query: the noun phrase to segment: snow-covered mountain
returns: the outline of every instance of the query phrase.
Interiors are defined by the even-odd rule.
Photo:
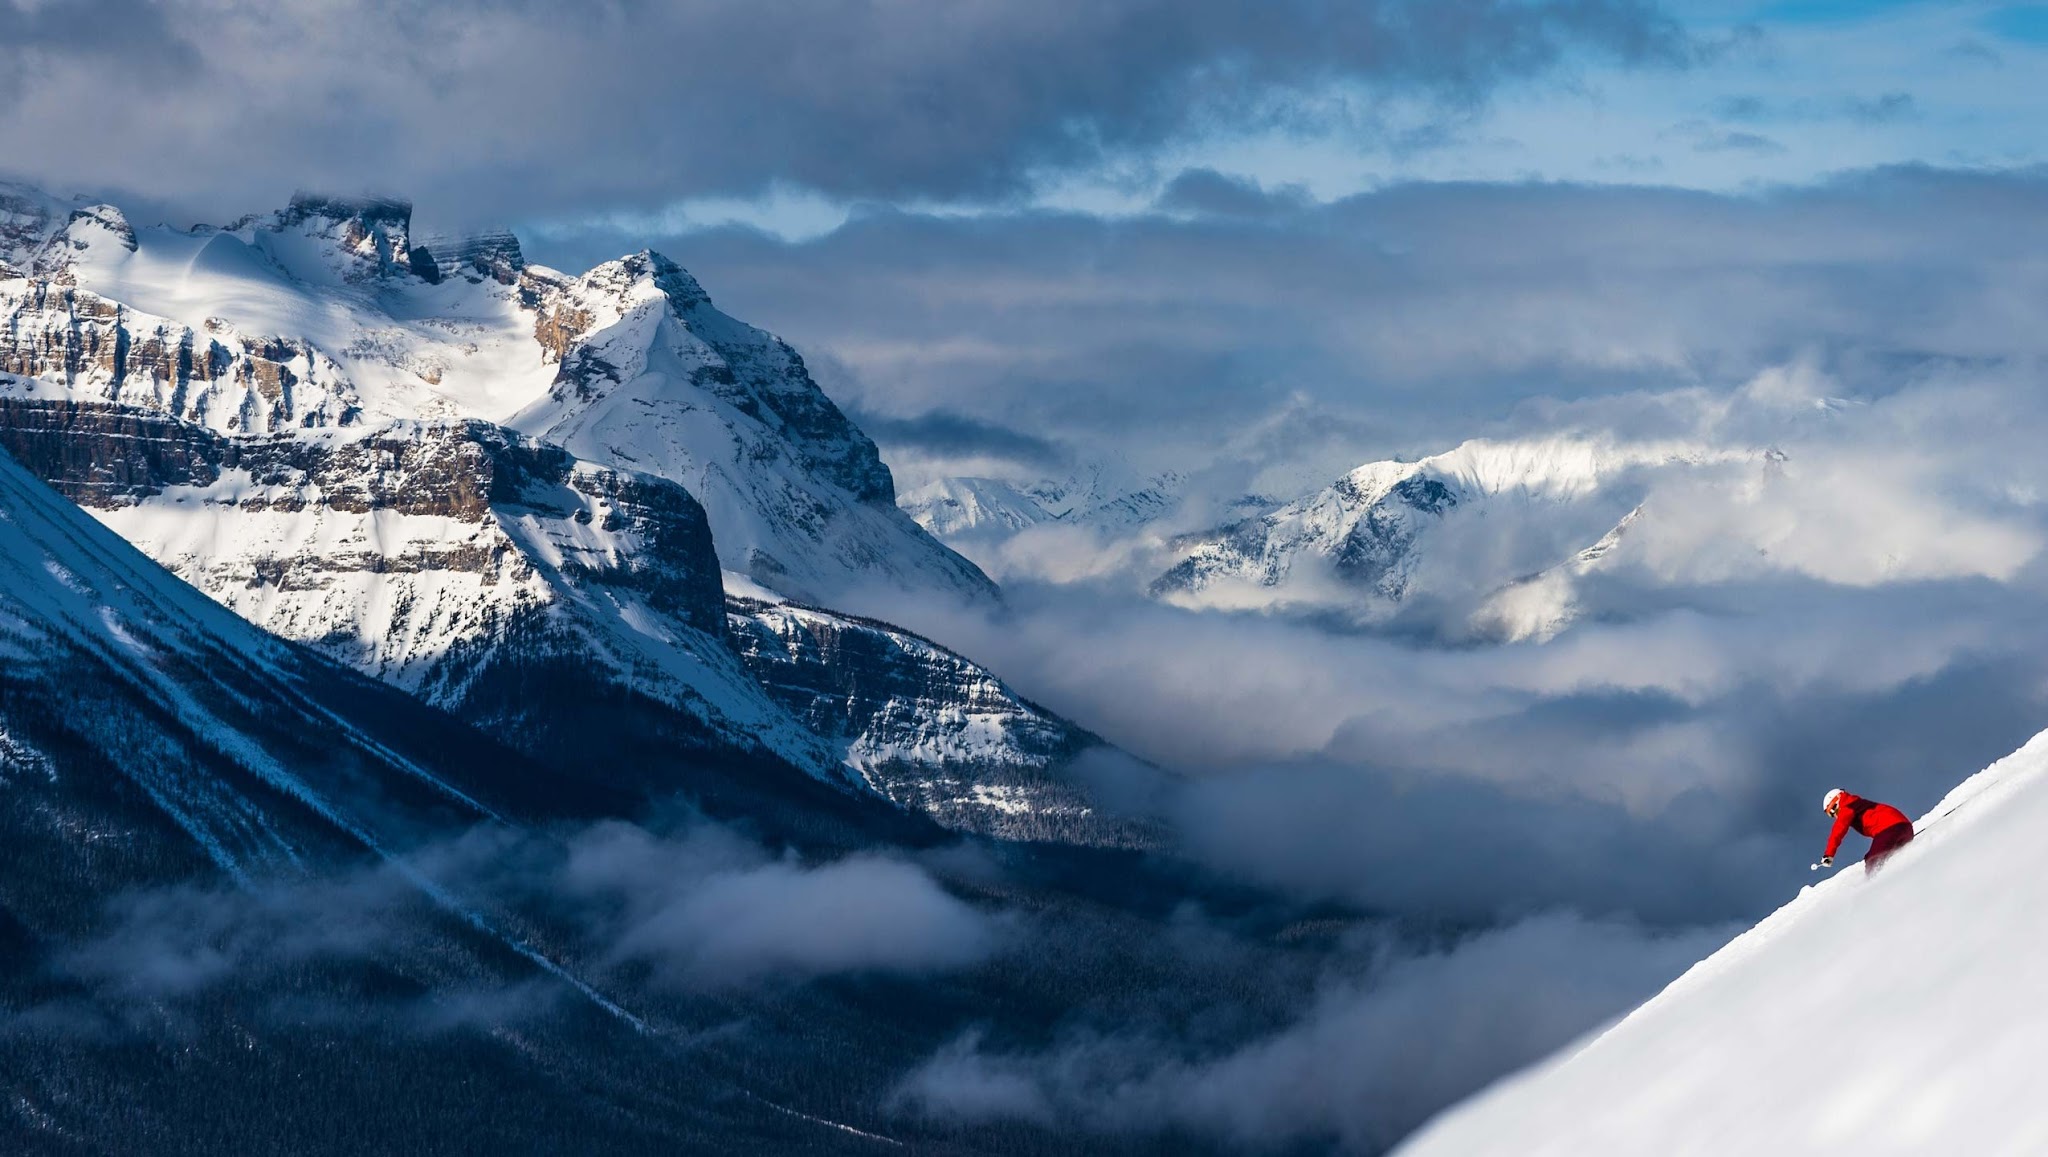
[[[965,1154],[1068,1153],[1072,1141],[1051,1131],[928,1125],[884,1107],[897,1076],[969,1022],[1022,1024],[1115,987],[1156,983],[1156,957],[1097,965],[1123,946],[1167,939],[1153,917],[1089,904],[1035,883],[1028,863],[1040,853],[1103,865],[1125,862],[1106,853],[1018,848],[1005,872],[1006,901],[1030,893],[1034,920],[1083,920],[1066,970],[991,961],[973,978],[864,976],[857,986],[781,984],[707,994],[647,981],[643,962],[615,960],[604,900],[552,873],[574,846],[655,856],[694,848],[615,821],[583,826],[596,785],[640,753],[586,733],[579,776],[248,623],[175,577],[0,453],[0,991],[7,1031],[0,1033],[0,1152],[437,1151],[774,1154],[903,1148]],[[746,907],[797,922],[850,902],[858,925],[874,922],[872,891],[916,870],[875,839],[857,840],[843,890],[803,892],[813,860],[763,858],[770,892],[740,890]],[[895,813],[787,770],[762,788],[797,815],[811,850],[832,839],[833,807],[891,820]],[[779,826],[759,806],[748,812],[753,832]],[[678,886],[631,875],[635,893]],[[744,940],[762,925],[726,915]],[[708,866],[746,875],[745,857]]]
[[[111,206],[71,206],[12,189],[0,210],[0,444],[183,578],[255,623],[568,761],[589,744],[567,720],[610,716],[621,696],[650,713],[642,737],[661,765],[700,764],[721,752],[793,765],[826,782],[914,806],[926,800],[948,825],[989,832],[1040,830],[1019,819],[1018,768],[1049,783],[1091,741],[1040,742],[1028,728],[981,733],[974,743],[933,742],[950,724],[879,708],[894,701],[984,721],[988,705],[1069,733],[955,655],[960,703],[940,703],[914,665],[874,669],[846,697],[822,734],[816,702],[793,703],[740,646],[724,602],[728,579],[749,593],[830,597],[878,586],[956,600],[992,595],[987,578],[896,509],[890,476],[873,445],[819,391],[787,345],[718,312],[687,272],[647,252],[571,277],[526,264],[507,233],[412,245],[404,202],[297,197],[287,210],[220,229],[135,229]],[[832,630],[890,651],[906,635],[840,616]],[[884,769],[951,785],[938,795],[886,788]],[[630,776],[655,793],[680,785],[633,759]],[[1046,820],[1076,834],[1069,789]]]
[[[1622,1021],[1579,1047],[1454,1109],[1397,1151],[1404,1157],[1633,1157],[1637,1154],[1824,1153],[2023,1155],[2048,1151],[2048,1115],[2038,1094],[2038,1075],[2048,1069],[2048,1021],[2039,992],[2048,896],[2039,832],[2048,821],[2048,732],[1963,783],[1916,823],[1917,838],[1871,877],[1852,862],[1705,960]]]
[[[1719,463],[1766,463],[1764,453],[1685,442],[1640,442],[1562,437],[1513,441],[1473,440],[1445,453],[1411,462],[1370,462],[1316,493],[1209,531],[1180,537],[1171,544],[1177,560],[1149,584],[1153,596],[1194,607],[1327,610],[1365,621],[1383,620],[1420,595],[1458,606],[1513,637],[1540,633],[1541,627],[1524,627],[1519,605],[1490,605],[1489,597],[1574,563],[1592,563],[1615,550],[1655,478]]]
[[[548,705],[509,690],[584,669],[668,705],[693,722],[698,744],[772,753],[823,776],[839,761],[771,702],[726,643],[721,576],[703,511],[683,488],[660,479],[601,468],[483,422],[407,423],[238,439],[144,410],[37,399],[0,398],[0,445],[166,566],[251,621],[283,637],[308,642],[364,672],[484,723],[528,734]]]
[[[898,503],[924,528],[999,579],[1069,581],[1077,577],[1115,574],[1130,569],[1132,558],[1155,559],[1171,527],[1185,528],[1185,477],[1172,472],[1145,478],[1120,463],[1112,462],[1051,478],[1011,480],[974,476],[939,476],[902,494]],[[1193,526],[1208,521],[1198,516]]]
[[[789,595],[827,601],[863,585],[911,586],[972,598],[991,593],[987,579],[896,510],[891,479],[875,447],[822,393],[788,344],[719,312],[693,278],[663,256],[641,252],[573,277],[526,263],[506,234],[436,243],[455,266],[443,272],[429,247],[411,245],[405,202],[298,196],[286,210],[219,229],[134,229],[113,206],[70,207],[16,188],[0,203],[0,258],[16,275],[0,282],[0,370],[62,384],[69,398],[145,406],[229,434],[383,425],[394,421],[481,418],[564,446],[584,461],[666,477],[687,487],[705,506],[726,567]]]
[[[930,533],[950,543],[996,540],[1041,525],[1055,522],[1107,530],[1128,530],[1159,518],[1177,508],[1184,477],[1170,474],[1142,481],[1127,477],[1124,472],[1098,469],[1059,478],[1019,483],[977,476],[949,476],[935,479],[900,495],[898,505]]]

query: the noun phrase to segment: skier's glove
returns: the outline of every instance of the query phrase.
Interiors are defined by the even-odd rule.
[[[1825,868],[1826,867],[1832,867],[1833,857],[1831,856],[1825,856],[1820,860],[1820,865]]]

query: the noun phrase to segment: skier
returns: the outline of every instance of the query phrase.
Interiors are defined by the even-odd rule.
[[[1858,797],[1838,788],[1826,792],[1822,809],[1834,820],[1823,858],[1813,869],[1832,866],[1834,855],[1851,826],[1872,840],[1863,862],[1867,874],[1875,871],[1882,861],[1913,838],[1914,832],[1910,820],[1894,806]]]

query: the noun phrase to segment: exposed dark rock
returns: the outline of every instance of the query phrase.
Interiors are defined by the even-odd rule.
[[[1107,750],[1100,739],[1015,694],[985,669],[923,637],[885,623],[815,608],[731,598],[728,617],[742,654],[770,693],[816,733],[836,739],[876,791],[907,810],[925,813],[950,828],[1008,839],[1049,840],[1091,846],[1142,847],[1158,841],[1146,825],[1103,813],[1072,775],[1073,762],[1090,748]]]
[[[423,244],[442,278],[462,275],[491,278],[505,285],[515,285],[527,265],[518,238],[507,229],[488,229],[461,235],[428,238]]]

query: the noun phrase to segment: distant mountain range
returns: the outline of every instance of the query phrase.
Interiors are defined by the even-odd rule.
[[[1543,639],[1565,629],[1583,611],[1578,589],[1590,575],[1633,561],[1624,544],[1647,517],[1646,498],[1656,486],[1713,471],[1732,471],[1758,487],[1772,483],[1787,458],[1779,450],[1680,440],[1629,441],[1565,435],[1514,440],[1476,440],[1416,461],[1370,461],[1328,485],[1289,500],[1244,494],[1221,502],[1188,494],[1184,475],[1087,499],[1053,513],[1043,495],[1072,493],[1071,483],[1021,483],[973,477],[937,479],[905,494],[900,502],[927,530],[973,556],[1000,557],[1004,543],[1051,523],[1088,527],[1125,548],[1122,578],[1153,598],[1193,609],[1249,610],[1318,616],[1367,627],[1423,619],[1432,632],[1458,638]],[[1220,509],[1228,520],[1219,523],[1192,521]]]

